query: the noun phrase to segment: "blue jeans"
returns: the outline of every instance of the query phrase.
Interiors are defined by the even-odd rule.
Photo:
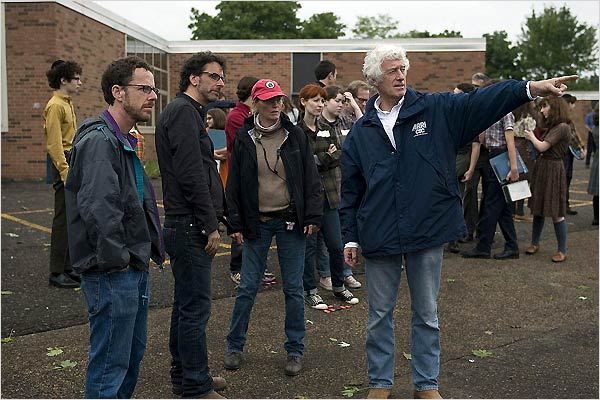
[[[316,261],[316,267],[319,277],[331,277],[331,273],[329,261],[329,256],[323,235],[322,231],[319,231],[317,236],[316,253],[315,257]],[[352,268],[348,264],[344,263],[343,266],[343,274],[344,278],[348,277],[353,275]],[[338,210],[338,218],[339,216],[339,208]]]
[[[90,326],[90,340],[85,393],[85,398],[131,398],[138,379],[140,364],[146,348],[148,303],[149,295],[148,272],[128,268],[121,271],[107,273],[99,272],[86,272],[82,274],[81,287],[85,296]]]
[[[190,215],[182,216],[166,216],[164,224],[165,247],[170,257],[172,270],[174,278],[174,298],[172,310],[169,343],[169,347],[172,359],[170,375],[173,384],[182,386],[184,398],[204,394],[212,390],[212,379],[209,374],[207,345],[205,329],[209,319],[211,307],[211,267],[212,257],[207,254],[204,249],[207,243],[207,237],[201,233],[201,228],[197,225],[194,217]]]
[[[418,391],[437,389],[440,361],[440,352],[439,329],[437,313],[437,298],[439,293],[443,246],[406,254],[406,273],[411,299],[412,318],[411,323],[411,363],[414,387]],[[395,347],[394,335],[393,314],[401,278],[402,255],[383,257],[365,258],[366,281],[369,288],[368,296],[369,308],[366,347],[368,366],[369,388],[391,388],[393,384]]]
[[[288,355],[303,356],[305,328],[304,319],[304,298],[302,282],[302,277],[304,268],[305,238],[301,228],[296,223],[292,231],[286,230],[286,223],[281,219],[271,219],[260,223],[260,237],[256,239],[244,239],[241,279],[232,313],[231,322],[227,342],[229,352],[243,352],[250,316],[266,265],[267,256],[273,235],[276,238],[278,257],[283,283],[283,290],[285,297],[285,332],[287,339],[284,346]]]
[[[329,269],[331,274],[333,291],[339,292],[344,290],[344,276],[343,271],[344,267],[343,254],[343,245],[341,235],[341,230],[338,210],[329,208],[326,203],[323,208],[323,212],[321,228],[322,235],[329,255],[328,259]],[[303,284],[304,290],[309,293],[316,293],[316,288],[314,270],[315,262],[319,253],[317,243],[317,235],[307,238],[306,244],[305,267],[304,265]]]

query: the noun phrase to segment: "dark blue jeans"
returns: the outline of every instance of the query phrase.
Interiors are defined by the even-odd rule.
[[[505,250],[514,251],[518,251],[518,245],[516,231],[514,225],[512,209],[512,203],[508,203],[505,198],[500,184],[495,175],[489,162],[482,166],[482,183],[483,195],[478,226],[478,235],[479,241],[475,249],[490,253],[497,223],[499,225],[505,240]],[[490,159],[499,153],[490,151]]]
[[[305,327],[304,320],[304,298],[302,284],[302,276],[304,268],[305,237],[300,226],[296,223],[293,230],[287,231],[285,222],[281,219],[272,219],[260,223],[260,237],[252,240],[245,238],[243,248],[243,259],[240,284],[238,288],[229,331],[227,338],[227,347],[229,352],[243,352],[251,313],[267,262],[267,256],[273,236],[276,237],[277,249],[283,284],[283,290],[285,297],[285,332],[287,339],[284,346],[288,355],[303,356]],[[268,340],[273,338],[262,338]]]
[[[337,292],[344,290],[344,274],[343,247],[338,209],[332,209],[326,204],[324,204],[321,228],[322,235],[329,254],[329,269],[331,273],[332,285],[333,290]],[[315,273],[314,273],[317,260],[317,235],[312,235],[306,239],[306,249],[303,282],[304,291],[311,293],[316,292]]]
[[[146,349],[148,301],[149,295],[148,272],[129,268],[121,271],[108,273],[96,272],[86,272],[82,274],[81,286],[85,297],[90,325],[90,343],[87,369],[85,398],[131,398],[137,382],[140,364]]]
[[[184,397],[200,395],[212,391],[212,379],[209,374],[207,346],[205,329],[210,316],[211,304],[211,266],[212,258],[204,250],[207,243],[207,238],[202,232],[192,215],[184,216],[166,216],[163,229],[166,249],[170,257],[171,267],[175,280],[169,343],[170,352],[172,357],[171,366],[171,380],[173,384],[182,386]]]

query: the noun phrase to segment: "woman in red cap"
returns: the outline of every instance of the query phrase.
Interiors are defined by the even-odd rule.
[[[293,125],[282,111],[284,94],[276,81],[262,78],[254,86],[251,93],[254,112],[237,132],[231,156],[231,162],[227,184],[227,202],[229,213],[231,238],[244,245],[241,275],[227,341],[227,351],[224,364],[225,368],[231,370],[239,370],[251,312],[266,264],[272,237],[276,236],[278,256],[285,297],[285,332],[287,339],[284,345],[287,355],[284,372],[288,375],[297,375],[302,367],[301,361],[304,349],[304,302],[302,278],[303,274],[306,237],[316,232],[322,215],[322,197],[320,180],[308,138],[300,128]]]

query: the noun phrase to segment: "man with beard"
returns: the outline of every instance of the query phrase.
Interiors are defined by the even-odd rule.
[[[163,195],[165,211],[164,232],[166,250],[170,256],[172,270],[175,282],[169,344],[171,355],[171,378],[173,393],[185,397],[208,398],[223,398],[214,391],[223,389],[227,386],[223,378],[209,376],[208,355],[205,330],[210,315],[211,301],[211,262],[220,245],[218,218],[223,217],[224,191],[213,156],[214,150],[205,125],[207,104],[218,99],[225,80],[224,73],[225,63],[222,58],[209,52],[195,54],[184,63],[181,73],[179,87],[180,92],[161,114],[156,125],[156,148],[162,179]]]
[[[146,122],[150,120],[158,91],[148,63],[136,57],[129,57],[111,62],[102,76],[101,83],[104,98],[109,106],[98,118],[85,121],[76,133],[71,154],[69,171],[65,186],[68,231],[71,259],[74,270],[81,274],[81,286],[86,300],[90,326],[90,339],[85,398],[130,398],[136,385],[140,364],[146,347],[148,305],[149,301],[148,270],[150,258],[161,265],[164,253],[161,240],[159,215],[152,186],[135,151],[136,139],[128,133],[136,122]]]

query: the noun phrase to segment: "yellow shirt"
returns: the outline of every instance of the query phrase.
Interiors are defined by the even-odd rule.
[[[64,152],[72,150],[72,144],[77,125],[76,118],[71,97],[54,91],[54,94],[47,104],[44,110],[44,130],[47,142],[47,150],[52,162],[59,172],[63,182],[67,180],[68,166]]]

